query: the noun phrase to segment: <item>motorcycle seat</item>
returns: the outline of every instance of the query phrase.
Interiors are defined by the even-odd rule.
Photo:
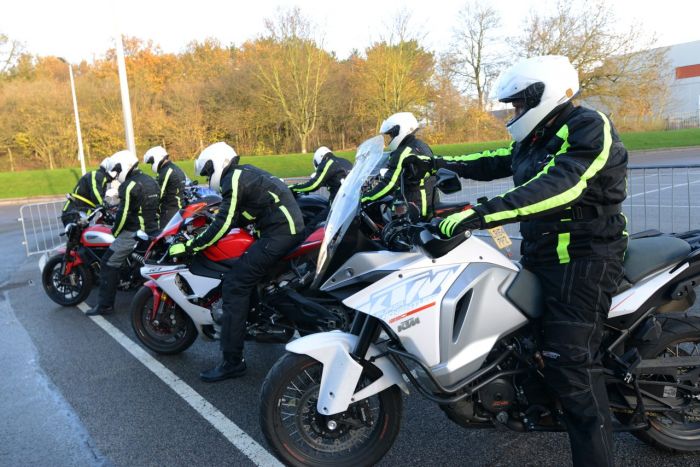
[[[630,239],[625,256],[624,265],[624,269],[625,277],[630,283],[634,284],[652,273],[677,263],[687,257],[691,251],[691,246],[685,241],[675,237],[663,235],[659,236]]]

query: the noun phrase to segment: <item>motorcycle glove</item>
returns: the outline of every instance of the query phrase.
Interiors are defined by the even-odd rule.
[[[191,249],[188,241],[187,243],[175,243],[171,245],[168,251],[171,257],[176,257],[184,255],[188,253]]]
[[[483,228],[483,219],[477,212],[472,209],[468,209],[451,215],[441,221],[439,226],[441,234],[446,237],[451,237],[459,233],[469,230],[479,229]]]

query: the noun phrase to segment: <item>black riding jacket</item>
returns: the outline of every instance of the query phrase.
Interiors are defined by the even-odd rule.
[[[158,213],[161,224],[166,223],[170,220],[163,217],[171,216],[182,207],[182,198],[185,188],[186,178],[182,169],[172,162],[167,160],[159,167],[158,172],[157,181],[160,187],[160,200]]]
[[[105,170],[101,168],[88,172],[79,179],[72,193],[72,198],[67,201],[63,207],[63,211],[67,211],[71,209],[80,210],[90,210],[103,203],[104,194],[107,186],[107,176]]]
[[[304,225],[301,212],[288,186],[280,179],[256,167],[248,165],[237,165],[226,168],[222,174],[221,183],[222,202],[214,220],[207,229],[192,240],[190,246],[194,252],[202,250],[215,243],[237,225],[253,224],[261,237],[288,236],[295,235],[303,231]],[[245,220],[239,223],[241,217]]]
[[[431,174],[433,167],[433,152],[427,144],[413,135],[408,135],[402,142],[400,146],[390,154],[386,167],[387,171],[377,185],[363,195],[361,201],[364,203],[380,199],[390,194],[401,187],[401,173],[405,171],[404,194],[409,201],[414,203],[420,208],[422,218],[427,218],[431,216],[434,204],[432,187],[434,178]]]
[[[628,155],[608,117],[600,112],[567,104],[551,124],[535,131],[533,137],[503,149],[453,157],[444,157],[448,168],[467,178],[487,181],[512,175],[515,188],[501,195],[477,204],[473,209],[482,217],[486,228],[519,221],[523,240],[521,247],[524,263],[537,264],[568,263],[571,259],[597,257],[622,259],[627,243],[626,220],[621,211],[621,204],[626,197],[626,178]]]
[[[135,231],[140,229],[150,235],[158,232],[158,224],[157,213],[159,202],[159,188],[156,180],[142,172],[135,167],[126,177],[124,182],[119,187],[120,202],[116,216],[113,231],[115,237],[124,231]]]
[[[338,157],[332,154],[327,154],[322,160],[316,171],[308,181],[290,186],[291,191],[302,193],[315,191],[323,187],[327,187],[329,191],[329,199],[332,201],[337,193],[343,180],[352,169],[353,166],[351,162],[343,158]]]

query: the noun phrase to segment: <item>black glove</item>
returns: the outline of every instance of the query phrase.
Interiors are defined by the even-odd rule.
[[[434,155],[432,159],[432,164],[431,173],[432,175],[436,174],[437,171],[442,168],[448,168],[449,163],[442,158],[438,156]]]

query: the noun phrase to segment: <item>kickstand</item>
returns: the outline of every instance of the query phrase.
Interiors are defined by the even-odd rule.
[[[638,378],[634,378],[633,383],[637,402],[636,407],[633,413],[631,418],[630,425],[635,425],[638,423],[644,424],[645,426],[649,426],[649,422],[646,416],[645,412],[643,399],[641,393],[639,386]]]

